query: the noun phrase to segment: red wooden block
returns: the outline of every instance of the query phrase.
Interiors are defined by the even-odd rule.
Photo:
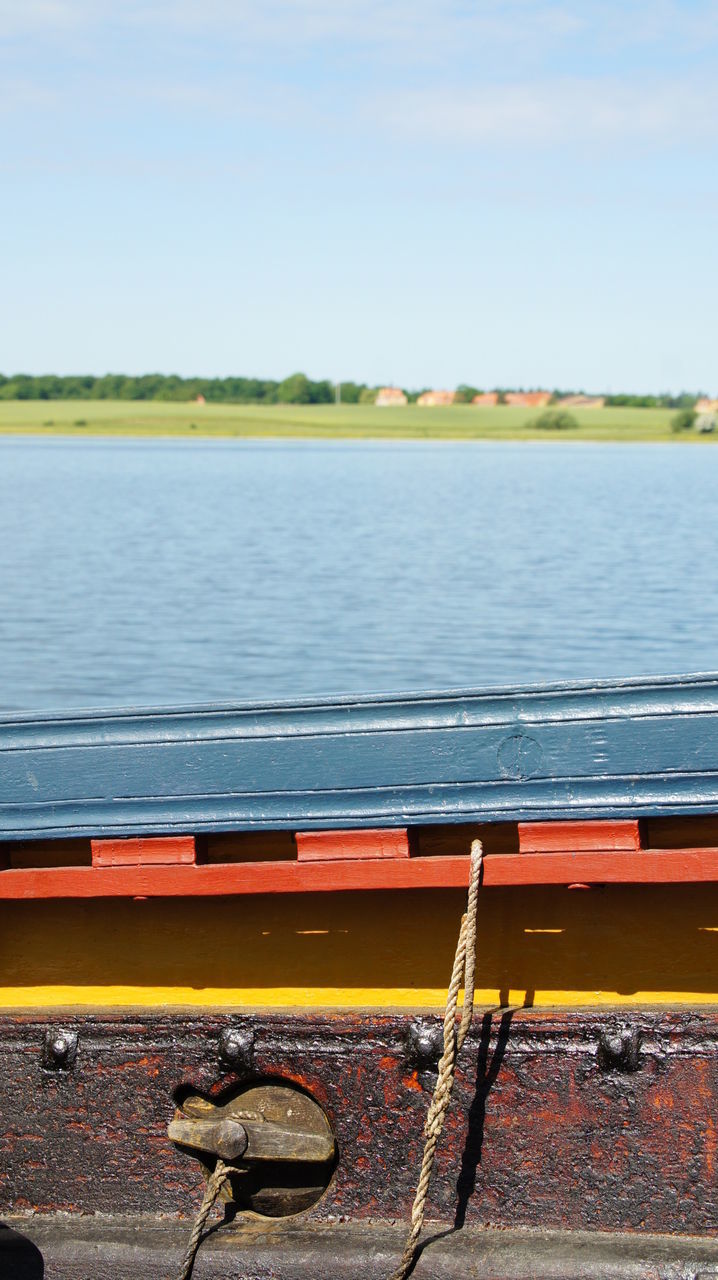
[[[193,865],[196,859],[195,840],[193,836],[166,837],[149,837],[110,839],[91,839],[92,867],[106,867],[168,865]]]
[[[298,862],[340,861],[409,858],[408,835],[406,829],[366,829],[361,830],[305,832],[296,834]]]
[[[639,851],[641,847],[638,821],[597,820],[593,821],[571,822],[518,823],[520,853],[630,850]]]

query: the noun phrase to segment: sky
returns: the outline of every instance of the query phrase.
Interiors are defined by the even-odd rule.
[[[0,0],[0,217],[3,245],[0,296],[0,370],[5,373],[149,372],[282,377],[298,369],[314,376],[409,386],[541,386],[590,391],[718,390],[718,0],[476,0],[121,0]]]

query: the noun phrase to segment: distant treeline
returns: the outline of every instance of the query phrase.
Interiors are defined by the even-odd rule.
[[[53,375],[0,375],[0,400],[97,400],[106,399],[131,401],[156,400],[187,402],[203,397],[209,403],[262,404],[327,404],[336,400],[336,385],[329,380],[313,381],[300,372],[279,381],[239,377],[217,378],[182,378],[176,375],[150,374],[135,377],[120,374],[59,376]],[[701,393],[683,392],[677,396],[624,394],[606,395],[606,406],[682,409],[692,407]],[[349,381],[340,383],[340,402],[372,404],[379,388]],[[456,390],[456,403],[469,403],[482,389],[462,383]],[[553,399],[557,400],[577,392],[555,389]],[[498,392],[500,402],[509,390],[525,390],[521,388],[492,388]],[[421,391],[404,389],[410,402],[414,402]]]
[[[196,400],[200,396],[213,403],[329,403],[335,399],[334,385],[328,380],[312,381],[299,373],[280,381],[235,377],[219,379],[183,378],[176,375],[151,374],[132,376],[119,374],[58,376],[54,375],[35,376],[19,374],[10,376],[0,375],[0,399],[58,400],[63,399],[106,399],[131,401],[158,400],[185,402]]]

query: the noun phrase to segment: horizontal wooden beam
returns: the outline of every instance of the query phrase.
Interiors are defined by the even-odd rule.
[[[468,884],[469,858],[444,856],[431,858],[260,862],[182,866],[89,867],[83,866],[30,869],[11,869],[0,871],[0,899],[123,897],[217,896],[238,894],[314,892],[347,890],[464,887]]]
[[[618,819],[718,812],[718,676],[685,677],[418,695],[342,699],[260,706],[0,716],[0,840],[90,838],[211,832],[393,827],[480,822]]]
[[[314,892],[464,888],[468,883],[469,857],[457,856],[233,863],[197,865],[146,865],[15,868],[0,870],[0,899],[213,896]],[[484,887],[592,884],[642,884],[718,882],[718,848],[631,851],[553,852],[530,854],[488,854],[484,860],[483,883]]]
[[[531,854],[497,854],[485,857],[483,883],[487,886],[602,884],[650,884],[718,881],[718,848],[682,849],[633,851],[551,852]]]

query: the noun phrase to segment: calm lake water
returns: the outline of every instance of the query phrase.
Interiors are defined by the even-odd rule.
[[[0,439],[0,703],[7,709],[242,700],[347,691],[402,690],[568,678],[718,669],[718,448],[693,446],[155,441]]]

